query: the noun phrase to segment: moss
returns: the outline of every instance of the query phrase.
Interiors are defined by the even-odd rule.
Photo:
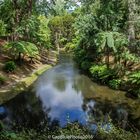
[[[21,80],[21,82],[23,86],[24,88],[24,86],[27,87],[31,85],[38,77],[40,75],[48,69],[52,67],[49,65],[47,65],[42,68],[38,70],[33,73],[28,77],[25,78]]]
[[[0,86],[5,84],[7,80],[7,77],[0,75]]]

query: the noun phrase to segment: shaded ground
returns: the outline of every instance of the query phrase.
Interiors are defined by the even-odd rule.
[[[9,86],[13,85],[13,83],[17,82],[22,78],[24,78],[29,75],[37,69],[41,67],[45,64],[47,64],[54,65],[56,62],[55,52],[51,51],[50,52],[46,52],[46,54],[42,55],[43,56],[39,59],[41,60],[34,60],[33,64],[32,62],[31,64],[29,59],[25,59],[22,65],[18,65],[17,63],[17,67],[15,71],[11,73],[7,73],[3,71],[3,69],[5,62],[10,61],[8,60],[12,60],[7,56],[5,55],[1,55],[0,58],[0,75],[1,75],[7,78],[6,84],[5,85],[1,85],[0,87],[1,89],[6,88]]]

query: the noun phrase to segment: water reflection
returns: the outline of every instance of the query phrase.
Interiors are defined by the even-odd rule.
[[[79,77],[78,70],[76,73],[73,64],[62,64],[64,65],[59,65],[54,68],[50,71],[48,71],[41,76],[36,84],[37,85],[36,92],[37,97],[41,100],[44,112],[50,117],[51,121],[56,120],[58,120],[61,126],[65,126],[66,125],[68,120],[67,120],[68,118],[70,122],[78,121],[79,123],[86,124],[86,120],[87,116],[86,112],[84,112],[83,107],[82,109],[84,103],[83,100],[83,98],[82,91],[76,89],[75,80],[76,82],[77,77]],[[42,78],[46,75],[48,76],[46,78]]]
[[[18,125],[34,128],[38,128],[38,129],[46,124],[59,125],[62,127],[66,125],[68,122],[72,122],[77,121],[82,124],[90,126],[91,129],[95,131],[97,127],[98,122],[103,122],[103,127],[107,125],[107,129],[109,129],[109,122],[110,116],[114,122],[120,125],[121,127],[126,128],[130,120],[132,122],[136,121],[137,128],[140,128],[140,113],[139,115],[140,110],[139,101],[133,100],[125,97],[124,93],[120,91],[115,91],[108,88],[109,87],[99,85],[91,81],[87,76],[80,74],[74,63],[71,58],[60,55],[60,61],[62,61],[58,65],[44,73],[37,81],[34,85],[33,92],[30,90],[26,93],[20,94],[15,98],[3,105],[6,109],[8,113],[5,117],[6,122],[9,126],[9,123],[14,122]],[[0,114],[3,110],[3,108],[0,108]]]

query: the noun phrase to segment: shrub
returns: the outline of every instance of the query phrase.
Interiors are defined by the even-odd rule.
[[[5,83],[6,81],[6,77],[0,75],[0,85],[6,84]]]
[[[128,75],[128,79],[127,83],[129,86],[129,92],[139,97],[140,95],[140,71],[139,71],[132,73]]]
[[[140,71],[136,72],[135,72],[129,75],[128,77],[128,81],[132,83],[132,84],[139,85],[140,87]]]
[[[109,131],[105,130],[107,129],[107,126],[103,127],[99,126],[98,132],[96,136],[97,140],[138,140],[140,137],[134,132],[127,131],[120,128],[116,126],[112,123],[110,123],[109,126],[110,126],[110,130]]]
[[[81,64],[81,68],[84,70],[89,70],[89,69],[91,66],[91,62],[90,62],[87,60],[83,61]]]
[[[85,60],[86,56],[86,54],[85,50],[80,48],[76,48],[74,51],[74,57],[75,61],[79,64],[77,65],[81,65],[81,63]]]
[[[21,54],[23,54],[29,57],[37,57],[39,53],[38,49],[36,45],[32,43],[23,41],[17,41],[13,42],[10,42],[4,46],[5,50],[15,58],[15,56],[19,58],[17,59],[21,59]]]
[[[98,80],[103,83],[108,83],[108,81],[113,79],[117,77],[116,74],[117,73],[113,70],[112,69],[108,69],[106,65],[93,65],[90,69],[90,71],[93,77],[97,80]]]
[[[109,81],[109,86],[114,89],[119,89],[121,85],[121,80],[119,79],[114,79]]]
[[[73,51],[75,48],[76,47],[75,44],[71,43],[67,43],[65,46],[65,50],[69,52],[69,51]]]
[[[10,62],[6,62],[4,68],[5,71],[8,72],[13,72],[16,68],[16,66],[14,62],[12,61],[8,61]]]

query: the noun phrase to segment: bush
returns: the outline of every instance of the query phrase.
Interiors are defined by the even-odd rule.
[[[6,62],[4,68],[5,71],[8,72],[13,72],[16,68],[16,66],[14,62],[12,61],[8,61],[10,62]]]
[[[135,72],[129,75],[128,77],[128,81],[132,83],[133,84],[140,86],[140,71],[136,72]]]
[[[25,57],[25,55],[29,57],[35,57],[35,58],[37,57],[39,53],[38,49],[36,45],[30,42],[22,41],[13,41],[15,42],[10,42],[4,46],[5,49],[8,53],[9,54],[14,58],[17,57],[19,59],[21,59],[21,55],[19,54],[23,54]]]
[[[96,136],[97,140],[138,140],[140,137],[134,132],[127,131],[116,126],[112,123],[108,124],[110,125],[110,129],[109,131],[105,130],[107,129],[107,126],[104,127],[104,128],[100,126],[99,127],[98,132]]]
[[[68,52],[73,51],[75,48],[76,47],[75,44],[71,43],[67,43],[65,46],[65,50]]]
[[[108,69],[106,65],[93,65],[90,69],[90,71],[93,77],[94,78],[102,83],[106,83],[104,84],[108,83],[108,81],[113,79],[117,77],[116,74],[116,72],[114,70],[110,69]]]
[[[121,85],[121,80],[119,79],[114,79],[109,81],[109,86],[114,89],[119,89]]]
[[[78,65],[80,66],[83,61],[84,61],[86,57],[86,53],[84,49],[78,48],[77,47],[74,51],[74,58]]]
[[[6,80],[6,78],[5,77],[0,75],[0,85],[1,85],[5,84]]]
[[[139,97],[140,97],[140,71],[138,71],[133,73],[132,73],[128,75],[128,78],[127,85],[129,85],[129,89],[128,89],[130,93],[131,93]]]
[[[89,70],[89,69],[91,66],[91,62],[90,62],[87,60],[83,61],[81,64],[81,68],[84,70]]]

